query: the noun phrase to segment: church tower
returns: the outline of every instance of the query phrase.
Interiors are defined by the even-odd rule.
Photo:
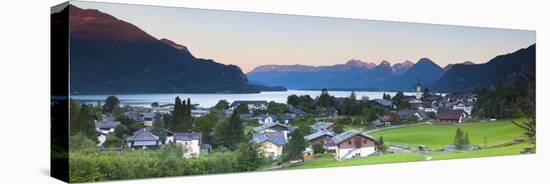
[[[417,79],[416,94],[416,99],[421,99],[422,95],[421,90],[420,81],[421,80]]]

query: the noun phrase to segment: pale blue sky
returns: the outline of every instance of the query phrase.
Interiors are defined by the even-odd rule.
[[[428,57],[443,67],[447,64],[468,61],[476,63],[484,63],[498,55],[512,52],[536,43],[535,31],[437,25],[335,18],[237,12],[164,7],[84,2],[75,1],[71,3],[82,8],[98,9],[137,26],[157,38],[166,38],[188,47],[192,54],[200,58],[209,58],[221,63],[238,65],[246,73],[258,65],[275,64],[330,65],[343,63],[353,58],[378,64],[382,60],[388,60],[392,64],[409,60],[414,62],[423,57]]]

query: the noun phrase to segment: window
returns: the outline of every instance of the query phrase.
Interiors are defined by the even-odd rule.
[[[348,141],[348,145],[351,145],[351,141]]]
[[[365,140],[367,139],[363,140],[363,143],[367,144],[367,140]]]

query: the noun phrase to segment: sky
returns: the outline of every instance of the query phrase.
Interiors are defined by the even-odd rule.
[[[220,63],[237,65],[245,72],[249,72],[257,66],[270,64],[285,65],[297,64],[318,66],[342,64],[351,59],[357,59],[367,62],[379,63],[384,59],[393,64],[409,60],[415,63],[421,58],[426,57],[443,67],[448,64],[469,61],[476,63],[484,63],[498,55],[510,53],[536,43],[535,31],[426,24],[351,19],[240,12],[167,7],[131,5],[72,1],[72,4],[85,9],[96,9],[135,25],[158,39],[165,38],[186,46],[195,57],[215,60]]]

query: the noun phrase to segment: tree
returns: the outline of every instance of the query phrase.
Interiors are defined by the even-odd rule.
[[[321,94],[318,99],[317,102],[317,106],[322,107],[333,107],[334,103],[334,97],[330,96],[326,88],[323,88]]]
[[[287,104],[296,107],[300,104],[299,103],[300,100],[298,96],[294,94],[293,94],[287,97]]]
[[[114,132],[117,137],[121,139],[125,139],[129,134],[130,136],[130,132],[129,129],[125,126],[127,125],[122,124],[119,124],[119,125],[115,127]]]
[[[71,151],[88,149],[92,149],[96,148],[96,142],[88,138],[84,133],[80,132],[75,135],[69,137],[69,148]]]
[[[267,112],[271,114],[279,114],[283,113],[288,112],[288,107],[283,103],[277,103],[274,101],[270,101],[268,104]]]
[[[171,131],[178,132],[184,132],[189,131],[193,129],[192,117],[191,116],[192,105],[190,100],[188,97],[187,101],[182,101],[179,97],[179,96],[175,98],[175,101],[174,108],[172,112],[172,117],[170,118],[170,122],[168,126],[168,127]]]
[[[389,94],[383,93],[383,99],[387,100],[391,100],[391,95]]]
[[[236,147],[238,143],[242,142],[246,139],[244,135],[244,127],[241,122],[239,113],[235,112],[234,112],[231,117],[230,116],[229,122],[224,122],[217,125],[215,131],[214,140],[215,144],[224,146],[232,150],[234,150]]]
[[[462,149],[466,149],[469,145],[470,144],[469,137],[468,133],[464,132],[462,129],[458,128],[457,127],[455,134],[454,143],[453,143],[457,149],[462,150]]]
[[[108,96],[105,101],[105,104],[103,106],[103,111],[106,113],[112,113],[112,112],[116,105],[117,106],[118,106],[120,102],[118,98],[115,96]]]
[[[252,171],[258,169],[264,163],[265,159],[262,153],[259,152],[260,145],[254,143],[246,142],[242,142],[244,143],[240,143],[236,146],[237,160],[237,169],[240,171]]]
[[[159,103],[157,102],[153,102],[151,105],[152,108],[156,108],[160,107]]]
[[[325,150],[322,144],[313,144],[312,148],[315,154],[322,153],[326,152],[325,151]]]
[[[195,125],[194,130],[198,132],[208,133],[213,131],[215,127],[222,115],[220,113],[216,112],[209,112],[209,113],[203,116],[196,119],[195,121]]]
[[[108,134],[106,139],[104,143],[103,144],[104,147],[110,148],[115,147],[119,147],[123,144],[123,140],[117,137],[114,133],[115,132],[112,132]]]
[[[401,110],[402,109],[411,109],[412,107],[412,106],[409,102],[405,101],[402,101],[398,104],[397,109]]]
[[[214,109],[221,111],[222,111],[229,108],[229,102],[225,100],[219,100],[215,106],[214,105]]]
[[[93,117],[90,111],[90,109],[87,104],[85,104],[79,105],[81,106],[72,112],[77,113],[73,116],[71,113],[70,126],[70,133],[71,135],[75,135],[80,132],[84,134],[88,138],[96,142],[97,138],[97,137],[95,129],[95,125]],[[74,103],[73,105],[77,105],[78,103]],[[76,111],[78,112],[73,112]]]
[[[249,111],[248,105],[243,103],[244,104],[239,104],[236,109],[235,112],[237,112],[239,114],[246,114],[250,113],[250,109]]]
[[[344,128],[342,124],[335,124],[333,128],[333,130],[336,134],[340,134],[340,133],[344,132]]]
[[[392,99],[392,101],[397,102],[398,102],[402,101],[405,97],[404,93],[401,91],[399,91]]]
[[[301,129],[297,129],[290,134],[292,138],[284,147],[283,149],[284,153],[284,160],[293,160],[302,158],[302,153],[308,145],[304,137],[305,136]]]

